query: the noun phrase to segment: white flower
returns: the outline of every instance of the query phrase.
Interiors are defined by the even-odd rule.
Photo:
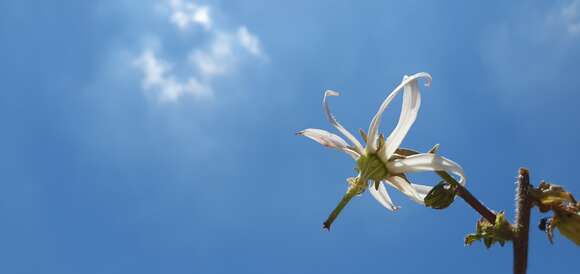
[[[327,98],[331,96],[338,96],[339,92],[328,90],[324,93],[323,108],[328,121],[351,142],[351,146],[338,135],[319,129],[306,129],[296,134],[305,136],[327,147],[347,153],[357,162],[358,177],[348,178],[349,188],[343,199],[325,223],[325,228],[329,228],[332,222],[352,197],[363,192],[367,188],[372,196],[382,205],[389,210],[396,211],[399,207],[395,206],[387,192],[385,184],[391,185],[418,203],[423,204],[425,197],[432,187],[424,185],[410,183],[405,177],[405,173],[427,171],[445,171],[460,176],[459,183],[465,185],[465,177],[462,168],[454,162],[444,157],[431,153],[417,153],[407,149],[399,149],[402,141],[416,119],[420,107],[421,99],[418,81],[421,77],[426,80],[426,86],[430,85],[432,77],[427,73],[422,72],[409,76],[405,76],[400,84],[388,95],[371,121],[368,131],[368,137],[361,132],[367,144],[366,148],[346,129],[339,123],[329,109]],[[382,114],[390,103],[403,90],[403,102],[399,120],[395,128],[385,140],[378,132]]]

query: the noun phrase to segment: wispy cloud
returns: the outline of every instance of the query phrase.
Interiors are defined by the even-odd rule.
[[[143,73],[142,85],[145,90],[154,90],[158,92],[160,100],[164,102],[176,101],[184,95],[191,95],[197,98],[204,98],[213,97],[214,91],[212,84],[218,77],[225,77],[229,74],[236,72],[242,61],[248,58],[266,60],[266,56],[262,48],[259,38],[248,30],[246,26],[239,26],[232,30],[221,26],[215,22],[212,16],[213,7],[205,5],[200,5],[192,1],[182,0],[167,0],[163,2],[168,12],[158,14],[167,17],[172,26],[180,31],[196,36],[202,43],[189,49],[187,55],[180,58],[172,58],[179,61],[173,64],[160,56],[165,56],[162,45],[157,47],[145,46],[139,56],[135,58],[133,65]],[[201,29],[203,33],[196,31]]]
[[[256,56],[261,56],[262,52],[258,38],[249,32],[247,28],[243,26],[238,29],[237,36],[242,46],[248,50],[251,53]]]
[[[580,35],[580,0],[573,0],[568,3],[561,8],[558,14],[552,16],[553,19],[561,21],[569,34],[575,36]]]
[[[235,56],[232,48],[234,44],[230,35],[226,34],[219,34],[214,37],[214,40],[210,46],[206,49],[195,49],[190,54],[190,60],[197,68],[199,72],[203,77],[208,78],[221,75],[226,74],[233,65]]]
[[[493,89],[509,102],[524,95],[538,94],[548,91],[562,93],[571,89],[560,79],[572,77],[569,71],[573,71],[580,56],[580,49],[578,45],[580,36],[580,0],[546,3],[549,7],[523,6],[514,7],[514,15],[509,17],[504,21],[494,25],[483,39],[482,44],[482,60],[488,72],[489,82],[493,84]],[[540,104],[535,96],[526,96],[528,103]]]

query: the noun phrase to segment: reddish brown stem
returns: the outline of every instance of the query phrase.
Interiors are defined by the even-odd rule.
[[[496,214],[494,213],[485,206],[474,196],[464,187],[458,183],[455,179],[446,172],[442,171],[437,171],[437,174],[442,178],[449,183],[457,186],[457,195],[460,197],[483,217],[493,224],[496,218]]]
[[[528,246],[529,228],[530,219],[532,202],[528,194],[528,190],[530,186],[529,179],[529,174],[528,170],[524,168],[520,168],[517,182],[516,203],[516,212],[514,229],[515,231],[515,238],[513,242],[514,264],[514,274],[525,274],[527,269]]]
[[[493,224],[495,223],[496,215],[495,213],[494,213],[485,206],[476,198],[464,187],[460,185],[459,185],[457,189],[457,195],[459,196],[483,217]]]

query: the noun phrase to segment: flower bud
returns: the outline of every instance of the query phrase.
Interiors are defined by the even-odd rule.
[[[453,202],[456,195],[456,187],[442,180],[440,183],[433,187],[424,199],[425,206],[435,209],[444,209],[450,206]]]

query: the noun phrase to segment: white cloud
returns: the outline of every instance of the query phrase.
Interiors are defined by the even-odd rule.
[[[237,33],[238,38],[242,46],[247,49],[250,53],[256,56],[261,56],[262,52],[259,40],[258,39],[255,35],[251,34],[245,26],[241,26],[243,27],[240,27]]]
[[[180,82],[175,79],[175,76],[171,75],[171,66],[162,60],[158,59],[153,51],[148,49],[144,51],[142,55],[136,59],[134,64],[141,69],[144,75],[143,82],[143,88],[147,90],[156,89],[160,91],[160,99],[163,101],[175,101],[185,94],[190,94],[196,96],[208,96],[211,91],[209,87],[201,83],[194,77],[189,78],[184,82]]]
[[[175,101],[187,94],[199,97],[207,97],[213,94],[212,84],[218,77],[222,78],[237,71],[238,65],[247,58],[259,58],[266,60],[263,50],[258,37],[250,32],[247,27],[241,26],[232,31],[220,26],[211,20],[209,6],[199,5],[191,1],[183,0],[166,0],[165,5],[167,13],[159,13],[163,16],[168,16],[173,25],[183,32],[190,32],[195,24],[203,27],[204,33],[192,32],[196,37],[195,43],[201,45],[193,47],[188,50],[189,58],[173,58],[179,60],[174,68],[170,66],[170,62],[160,58],[152,47],[146,47],[134,61],[134,65],[143,73],[143,89],[148,90],[158,90],[161,101]],[[189,75],[185,80],[177,75]],[[161,44],[156,48],[162,48]],[[162,39],[155,39],[162,42]]]
[[[189,2],[182,0],[170,0],[169,4],[171,11],[170,21],[182,30],[186,30],[190,27],[194,25],[200,25],[207,30],[211,29],[212,23],[210,15],[210,8],[207,6],[198,5],[193,2]]]
[[[145,77],[144,76],[143,84],[145,88],[149,88],[153,86],[158,85],[163,82],[164,75],[168,67],[157,60],[157,59],[151,51],[145,51],[141,57],[137,59],[136,65],[137,65],[143,68]]]

